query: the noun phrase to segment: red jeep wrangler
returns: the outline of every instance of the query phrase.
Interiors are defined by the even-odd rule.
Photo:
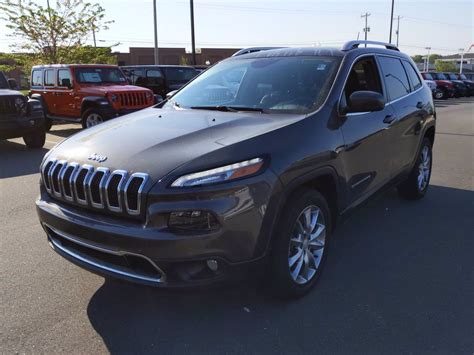
[[[153,91],[143,88],[129,85],[123,73],[116,65],[56,65],[48,65],[34,66],[32,70],[30,96],[41,101],[45,109],[46,127],[49,131],[54,120],[81,122],[84,128],[90,127],[112,118],[148,107],[155,103]]]

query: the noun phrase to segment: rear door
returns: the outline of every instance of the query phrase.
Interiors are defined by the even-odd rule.
[[[421,122],[423,118],[423,108],[424,106],[420,92],[423,85],[417,73],[408,61],[399,58],[379,55],[378,58],[383,74],[384,81],[389,100],[388,104],[394,111],[397,117],[390,123],[390,136],[389,153],[392,158],[394,176],[411,167],[412,162],[415,157],[419,141],[419,135],[422,127]]]
[[[346,113],[342,119],[341,127],[345,142],[345,148],[343,154],[343,159],[350,199],[351,204],[358,201],[387,183],[391,176],[392,163],[389,154],[389,134],[388,125],[385,121],[392,118],[394,113],[391,106],[386,106],[382,111],[353,113]],[[378,92],[385,96],[378,66],[374,56],[366,56],[355,62],[346,81],[344,91],[341,97],[340,110],[344,111],[350,96],[353,92],[366,90]]]

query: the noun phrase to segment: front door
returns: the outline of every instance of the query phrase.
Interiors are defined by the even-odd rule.
[[[74,94],[72,86],[73,86],[72,75],[71,77],[70,69],[64,68],[66,69],[58,69],[57,73],[58,81],[58,87],[56,91],[56,95],[58,100],[58,106],[57,108],[58,116],[74,118],[74,114],[76,113],[74,109],[75,101]]]
[[[382,111],[370,112],[346,113],[342,119],[341,127],[345,143],[343,153],[343,161],[346,178],[349,199],[349,203],[354,203],[363,198],[389,181],[391,176],[392,162],[389,153],[389,144],[388,122],[395,116],[392,107],[386,106]],[[354,64],[347,79],[341,99],[340,108],[346,107],[350,96],[353,92],[365,90],[379,92],[385,96],[377,63],[373,56],[365,56]]]
[[[45,69],[43,75],[44,76],[43,81],[43,89],[41,95],[46,104],[49,115],[56,116],[58,115],[58,103],[56,97],[56,91],[57,87],[55,74],[56,70],[51,68],[52,69]]]

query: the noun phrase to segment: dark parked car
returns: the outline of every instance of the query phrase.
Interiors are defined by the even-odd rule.
[[[442,92],[441,96],[436,98],[445,99],[446,99],[454,97],[456,91],[454,86],[453,83],[448,80],[444,79],[439,79],[438,73],[432,73],[422,72],[421,74],[424,80],[434,80],[437,85],[438,90]]]
[[[40,101],[28,98],[20,92],[16,90],[16,82],[12,79],[7,80],[3,72],[0,72],[0,140],[22,137],[28,148],[42,148],[45,142],[45,134],[43,108]]]
[[[463,80],[458,79],[457,75],[453,73],[444,73],[448,80],[450,80],[460,92],[460,96],[470,97],[471,95],[469,88]]]
[[[124,73],[131,84],[148,88],[154,92],[155,94],[165,98],[168,93],[179,89],[200,73],[194,67],[186,66],[164,65],[138,65],[136,66],[125,66],[121,67]]]
[[[390,186],[397,186],[400,194],[409,199],[421,199],[427,191],[430,179],[436,116],[430,89],[424,84],[411,58],[387,43],[381,48],[360,46],[379,42],[352,41],[341,48],[303,48],[268,50],[229,58],[214,66],[160,105],[110,121],[72,136],[47,154],[41,165],[41,194],[36,203],[38,215],[51,246],[63,257],[93,272],[162,287],[200,285],[221,281],[245,270],[264,271],[279,295],[303,295],[317,282],[329,251],[333,229],[340,219],[375,193]]]
[[[454,91],[454,97],[459,98],[466,95],[466,87],[462,81],[449,79],[447,75],[445,73],[435,72],[429,72],[429,73],[435,80],[440,81],[448,81],[453,85]]]
[[[463,74],[452,74],[451,72],[451,75],[453,75],[458,79],[456,80],[461,80],[466,86],[469,92],[470,96],[473,96],[474,94],[474,81],[470,80]]]

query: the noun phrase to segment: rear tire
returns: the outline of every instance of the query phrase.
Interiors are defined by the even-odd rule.
[[[45,115],[44,125],[46,133],[47,131],[48,133],[51,129],[53,124],[53,121]]]
[[[101,113],[97,110],[92,108],[85,111],[82,117],[82,127],[85,128],[89,128],[97,125],[104,122],[104,119]]]
[[[36,149],[41,148],[45,145],[46,135],[45,131],[41,130],[42,131],[37,131],[24,136],[23,139],[26,145],[29,149]]]
[[[428,190],[432,167],[432,143],[426,136],[423,140],[416,162],[408,178],[397,187],[398,193],[404,198],[411,200],[416,200],[422,198]]]
[[[331,230],[331,214],[326,200],[318,191],[306,189],[294,194],[284,207],[275,238],[271,258],[270,267],[267,273],[277,295],[285,298],[303,296],[314,286],[318,280],[326,259],[329,239]]]

